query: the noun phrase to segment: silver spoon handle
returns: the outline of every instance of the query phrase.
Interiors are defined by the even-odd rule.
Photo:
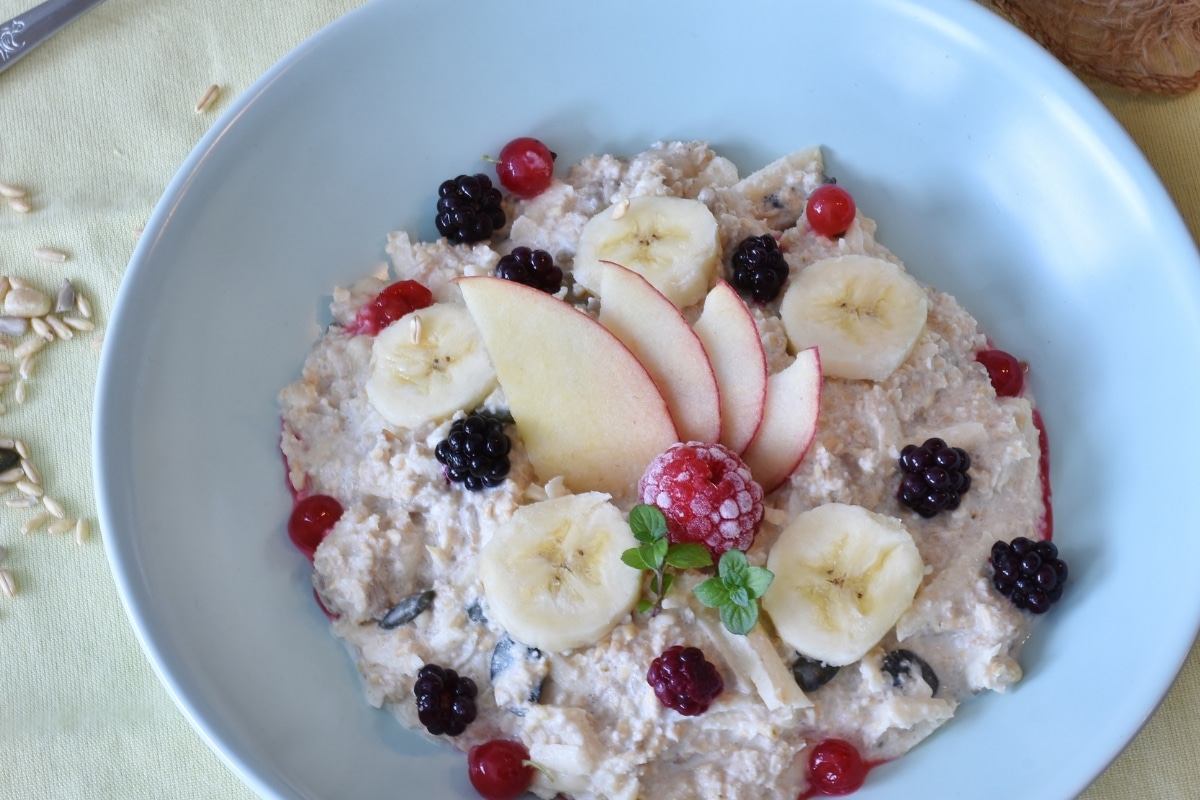
[[[39,5],[6,22],[0,23],[0,72],[4,71],[26,54],[76,18],[105,0],[46,0]]]

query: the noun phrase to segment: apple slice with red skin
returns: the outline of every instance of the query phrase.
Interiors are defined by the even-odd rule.
[[[779,487],[801,463],[815,436],[819,420],[823,382],[819,353],[815,346],[801,351],[791,365],[769,377],[762,423],[751,444],[742,455],[753,476],[767,494]]]
[[[702,312],[693,327],[707,353],[717,380],[721,404],[721,434],[719,442],[740,455],[751,442],[760,426],[766,401],[768,369],[766,357],[754,319],[745,303],[728,283],[719,280],[706,297]]]
[[[600,491],[628,500],[650,461],[680,439],[662,394],[645,368],[615,335],[583,312],[544,292],[504,279],[482,276],[455,280],[481,334],[534,471],[543,482],[559,475],[573,492]]]
[[[624,343],[650,374],[664,396],[682,441],[719,442],[721,430],[720,396],[716,377],[708,355],[698,336],[674,304],[641,275],[614,262],[602,261],[599,322]]]

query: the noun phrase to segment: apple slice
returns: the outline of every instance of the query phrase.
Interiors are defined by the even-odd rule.
[[[478,327],[535,472],[543,482],[559,475],[573,492],[602,491],[623,499],[631,498],[649,461],[680,439],[664,398],[645,368],[620,340],[595,320],[561,300],[536,289],[495,277],[464,277],[456,281]]]
[[[749,445],[760,425],[766,400],[768,371],[766,358],[754,319],[746,305],[731,286],[724,281],[718,281],[706,297],[701,315],[694,325],[694,330],[707,353],[716,377],[721,403],[721,434],[719,442],[740,455]]]
[[[779,487],[801,462],[815,436],[820,412],[822,385],[822,373],[818,348],[812,347],[799,352],[794,363],[768,378],[766,400],[762,422],[756,435],[742,457],[754,477],[768,493]]]
[[[662,393],[683,441],[718,442],[721,430],[720,398],[717,381],[709,357],[700,340],[687,321],[672,302],[642,276],[614,262],[602,261],[600,323],[624,343],[646,369]]]

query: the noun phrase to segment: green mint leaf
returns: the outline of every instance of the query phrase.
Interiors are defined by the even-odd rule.
[[[663,587],[660,593],[661,597],[667,595],[673,585],[675,578],[674,574],[670,573],[665,573],[662,580]]]
[[[669,542],[664,538],[655,540],[652,544],[641,546],[651,548],[656,568],[660,568],[664,564],[669,548]]]
[[[769,570],[763,567],[751,566],[747,571],[745,587],[751,599],[756,599],[763,596],[774,579],[774,574]]]
[[[654,569],[653,565],[646,562],[641,547],[626,549],[621,555],[622,562],[635,569],[641,570]]]
[[[744,586],[746,581],[746,572],[749,567],[745,554],[741,551],[735,548],[724,553],[721,557],[718,568],[718,573],[727,585],[733,585]]]
[[[640,599],[637,604],[637,611],[641,614],[646,614],[652,609],[653,605],[648,599]]]
[[[696,586],[693,591],[698,600],[704,605],[711,608],[722,608],[729,603],[729,594],[723,581],[719,578],[711,578]]]
[[[685,569],[705,567],[713,565],[711,555],[705,546],[695,543],[671,544],[666,555],[666,564],[679,569]]]
[[[661,566],[661,560],[657,555],[654,544],[642,544],[637,549],[645,563],[648,565],[647,569],[656,570]]]
[[[746,588],[741,586],[736,586],[728,589],[729,602],[733,605],[738,606],[746,606],[751,604],[751,598]]]
[[[739,635],[747,635],[755,626],[758,619],[758,606],[754,602],[744,606],[731,604],[721,606],[719,612],[722,623],[732,633]]]
[[[639,504],[632,508],[629,516],[630,526],[635,538],[640,542],[651,543],[665,538],[667,529],[666,520],[661,510],[655,506],[647,504]]]

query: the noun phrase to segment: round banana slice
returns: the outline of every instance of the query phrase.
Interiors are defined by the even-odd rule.
[[[830,503],[801,514],[786,527],[768,553],[767,566],[776,576],[761,602],[782,640],[805,656],[839,667],[859,660],[885,636],[911,604],[924,576],[924,563],[914,541],[899,520],[873,513],[859,506]]]
[[[461,304],[441,303],[409,313],[378,333],[373,342],[369,375],[365,388],[369,402],[391,426],[410,428],[430,420],[438,421],[452,416],[455,412],[474,408],[492,392],[497,384],[496,374],[471,315]]]
[[[928,300],[925,290],[899,266],[883,259],[860,255],[846,255],[819,260],[807,266],[792,280],[781,301],[780,312],[789,341],[796,351],[815,346],[819,349],[824,375],[840,378],[883,380],[904,362],[924,329],[928,312]]]
[[[713,282],[719,265],[719,239],[716,219],[705,204],[697,200],[666,196],[640,196],[621,202],[597,214],[583,228],[575,256],[573,270],[574,280],[596,295],[600,294],[605,261],[614,262],[640,274],[678,307],[684,308],[702,300]]]
[[[592,492],[570,495],[520,507],[509,521],[499,527],[479,556],[479,573],[492,614],[515,641],[550,652],[562,652],[599,641],[630,613],[641,593],[642,573],[622,563],[621,552],[637,545],[629,525],[606,493]]]

